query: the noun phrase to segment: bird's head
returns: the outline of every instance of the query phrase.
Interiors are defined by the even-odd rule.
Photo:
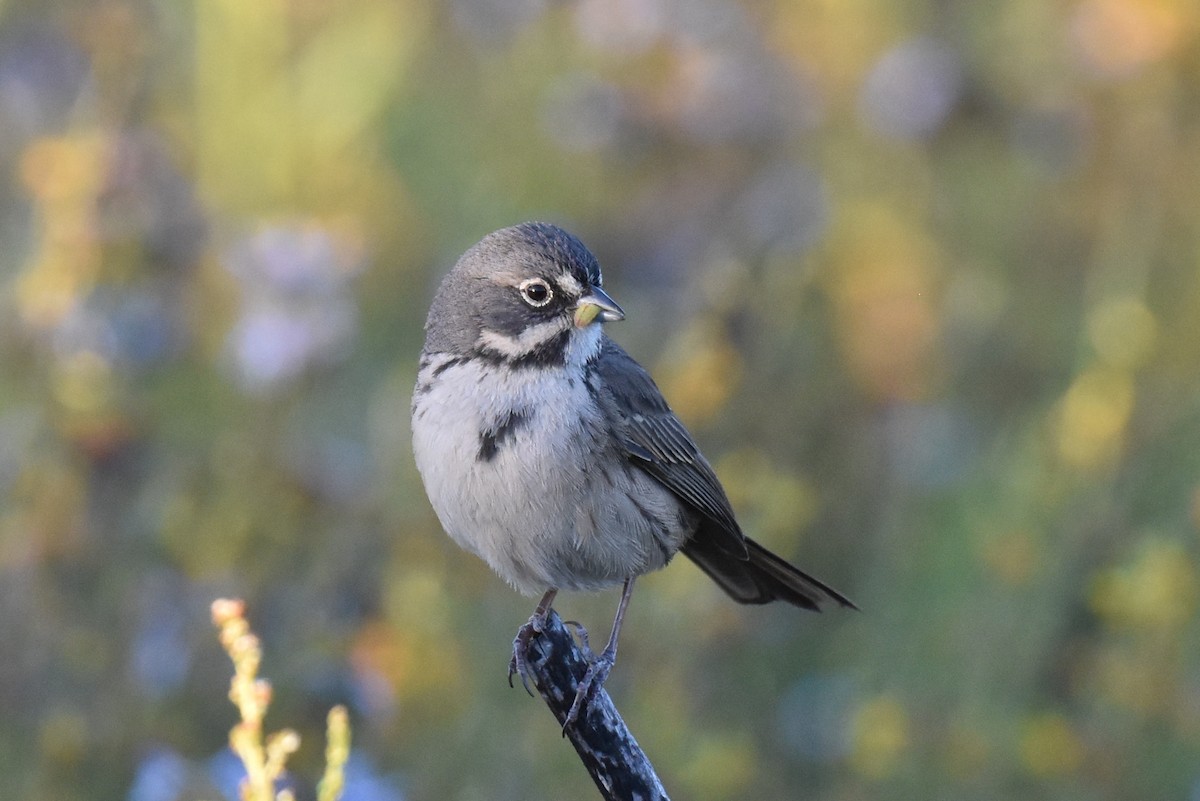
[[[594,256],[577,238],[562,229],[546,223],[530,222],[493,232],[465,253],[444,279],[434,299],[426,325],[426,350],[486,359],[515,366],[552,366],[585,360],[597,351],[601,337],[598,323],[621,320],[625,315],[619,305],[603,291],[600,266]]]

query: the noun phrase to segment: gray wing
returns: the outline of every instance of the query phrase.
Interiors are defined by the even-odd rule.
[[[749,559],[746,541],[735,519],[731,505],[716,475],[683,425],[670,409],[657,386],[647,372],[620,347],[605,336],[601,351],[592,366],[602,380],[598,395],[630,459],[715,525],[705,526],[712,546],[739,559]]]
[[[759,605],[780,599],[799,607],[817,611],[829,600],[850,608],[856,608],[848,598],[744,536],[734,518],[732,507],[713,471],[646,371],[607,337],[593,366],[602,382],[600,386],[590,385],[606,413],[630,460],[703,515],[703,519],[681,550],[737,602]]]

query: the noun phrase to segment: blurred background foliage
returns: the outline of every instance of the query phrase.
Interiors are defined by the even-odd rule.
[[[992,3],[861,0],[197,0],[0,0],[0,798],[165,800],[234,797],[238,766],[226,749],[228,667],[207,619],[214,597],[245,596],[276,692],[268,727],[297,726],[306,744],[291,764],[315,777],[325,710],[345,701],[355,721],[346,799],[585,799],[595,792],[544,708],[504,682],[511,636],[531,607],[441,534],[421,491],[409,453],[408,410],[425,309],[438,279],[460,252],[489,230],[533,217],[565,224],[593,248],[630,319],[610,332],[648,365],[717,467],[749,532],[855,598],[862,614],[737,608],[685,561],[640,582],[610,689],[677,799],[1200,799],[1200,626],[1196,615],[1200,501],[1200,8],[1191,0],[1008,0]],[[562,611],[604,631],[617,599],[614,593],[561,598]]]

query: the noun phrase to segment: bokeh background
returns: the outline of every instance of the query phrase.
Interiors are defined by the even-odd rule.
[[[348,801],[594,798],[594,789],[544,707],[504,682],[511,636],[532,606],[447,540],[427,506],[410,456],[408,410],[425,310],[439,276],[483,233],[529,218],[560,222],[591,245],[629,319],[609,332],[649,367],[724,479],[748,532],[856,599],[862,613],[736,607],[685,560],[639,583],[609,688],[676,799],[1200,799],[1200,624],[1197,620],[1200,507],[1200,7],[1190,0],[1007,0],[993,3],[902,0],[93,0],[0,0],[0,798],[161,801],[234,798],[238,767],[223,746],[235,712],[225,699],[230,669],[207,615],[218,595],[246,597],[276,692],[268,727],[297,726],[306,741],[294,764],[302,798],[319,769],[324,711],[345,701],[356,728]],[[562,612],[606,632],[617,594],[561,597]]]

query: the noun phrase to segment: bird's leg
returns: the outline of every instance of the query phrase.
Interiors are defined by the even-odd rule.
[[[545,623],[553,601],[557,593],[557,588],[550,588],[543,596],[528,621],[519,628],[513,642],[513,651],[508,670],[508,681],[511,688],[514,674],[519,675],[522,685],[530,695],[534,695],[529,683],[531,673],[527,653],[529,644],[533,637],[543,632]]]
[[[602,652],[591,659],[587,670],[578,685],[575,699],[564,722],[564,730],[575,722],[591,695],[603,685],[615,663],[619,633],[632,592],[634,577],[625,580],[621,596],[608,643]],[[583,643],[587,645],[586,632],[583,631]]]

